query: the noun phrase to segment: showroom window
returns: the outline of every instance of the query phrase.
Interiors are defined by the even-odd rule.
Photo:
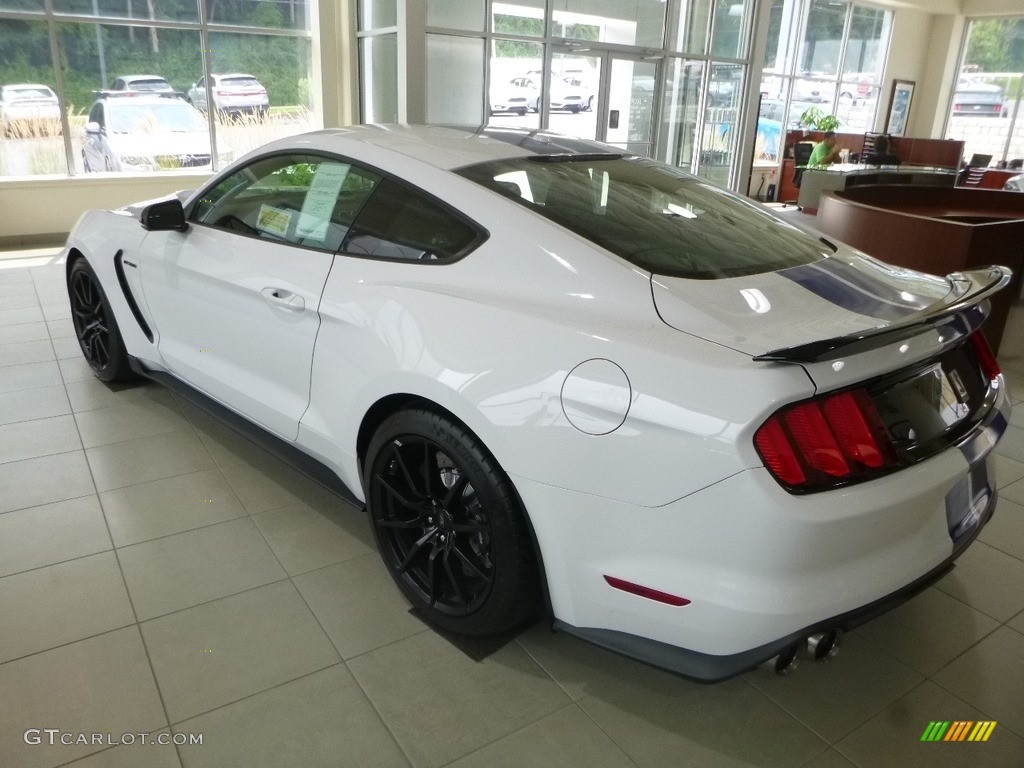
[[[960,69],[949,102],[946,132],[946,138],[964,140],[964,157],[969,159],[978,154],[992,165],[1017,169],[1024,165],[1024,111],[1021,107],[1024,91],[1024,17],[980,19],[971,21],[966,32]]]
[[[724,3],[706,0],[682,4],[675,26],[670,48],[678,55],[667,58],[661,113],[661,159],[723,186],[729,185],[737,169],[741,119],[745,95],[753,9],[753,1]]]
[[[193,169],[210,171],[270,140],[319,127],[310,90],[313,43],[308,21],[313,5],[306,0],[53,0],[48,4],[0,2],[0,127],[8,140],[0,144],[0,177]],[[87,119],[99,100],[129,99],[178,101],[174,108],[154,104],[147,121],[127,121],[123,131]],[[187,111],[198,118],[201,129],[191,130],[195,121],[181,115]],[[59,68],[54,67],[53,52],[58,56]],[[25,86],[36,88],[33,97]]]
[[[391,123],[399,121],[398,58],[397,6],[395,0],[360,0],[357,6],[358,31],[357,36],[360,70],[360,113],[364,123]]]
[[[789,129],[799,127],[801,115],[812,108],[837,116],[841,131],[854,133],[873,129],[879,105],[881,80],[890,40],[893,13],[879,8],[834,0],[772,0],[762,81],[759,89],[762,96],[758,133],[759,159],[775,160],[780,146],[779,136]]]

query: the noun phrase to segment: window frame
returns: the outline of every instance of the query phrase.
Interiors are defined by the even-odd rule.
[[[221,231],[262,242],[339,256],[398,264],[415,264],[425,266],[444,266],[456,263],[475,251],[490,238],[490,232],[477,221],[445,201],[397,175],[343,154],[322,150],[294,149],[280,149],[252,158],[245,165],[231,166],[220,172],[198,191],[189,202],[185,211],[186,221],[191,224]],[[474,239],[451,258],[431,260],[398,259],[389,257],[347,252],[343,248],[347,235],[337,250],[332,250],[285,240],[275,241],[242,232],[224,229],[195,219],[197,210],[204,197],[227,178],[252,165],[275,157],[300,155],[349,164],[353,167],[379,176],[381,181],[364,201],[355,215],[349,228],[354,227],[364,208],[386,179],[412,193],[426,199],[466,225],[476,233]]]

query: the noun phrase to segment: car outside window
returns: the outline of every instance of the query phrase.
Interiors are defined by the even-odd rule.
[[[357,217],[342,247],[343,252],[353,255],[395,260],[435,262],[450,262],[465,255],[484,239],[484,233],[434,199],[391,180],[383,180]]]
[[[509,198],[653,274],[694,279],[717,279],[762,273],[810,263],[834,252],[823,242],[770,215],[758,206],[671,167],[644,158],[609,155],[572,155],[509,159],[466,167],[457,173]]]
[[[192,211],[191,218],[193,222],[253,237],[334,252],[340,247],[356,215],[380,180],[378,175],[340,160],[308,155],[281,155],[259,160],[225,177],[200,196]]]

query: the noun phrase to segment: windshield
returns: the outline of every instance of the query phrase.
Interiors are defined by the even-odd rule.
[[[127,134],[144,133],[186,132],[206,131],[206,126],[198,112],[183,102],[167,100],[166,103],[144,104],[122,102],[108,103],[108,114],[109,128],[115,133]]]
[[[592,156],[543,156],[484,163],[459,170],[459,174],[507,197],[599,245],[635,265],[658,275],[696,279],[715,279],[763,273],[811,263],[833,252],[824,242],[776,218],[757,205],[671,167],[647,159],[610,155]]]

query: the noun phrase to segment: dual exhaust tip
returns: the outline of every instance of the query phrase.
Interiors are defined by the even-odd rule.
[[[804,655],[816,662],[822,662],[830,660],[838,655],[841,644],[842,630],[836,628],[810,635],[802,640],[792,644],[768,662],[777,674],[785,676],[795,671]]]

